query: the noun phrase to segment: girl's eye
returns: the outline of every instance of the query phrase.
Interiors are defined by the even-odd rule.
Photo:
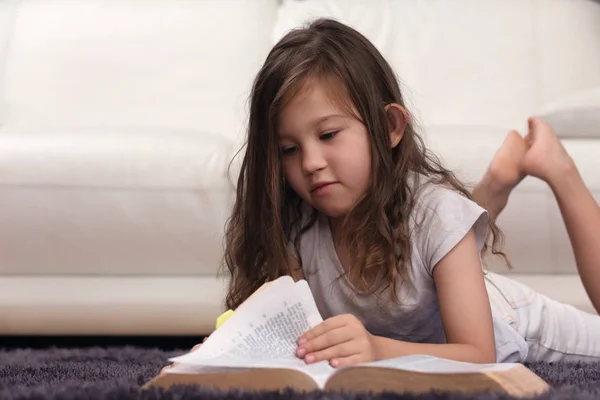
[[[320,138],[323,140],[330,140],[337,135],[338,131],[331,131],[333,132],[328,132],[321,135]]]
[[[289,146],[281,149],[282,153],[284,156],[292,154],[296,151],[296,147],[294,146]]]

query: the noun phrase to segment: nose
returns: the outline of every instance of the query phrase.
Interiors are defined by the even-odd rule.
[[[316,146],[309,149],[303,149],[302,154],[302,165],[303,171],[307,174],[311,174],[320,170],[324,169],[327,165],[326,157],[321,150]]]

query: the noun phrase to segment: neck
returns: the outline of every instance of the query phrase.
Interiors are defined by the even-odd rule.
[[[329,224],[332,237],[335,244],[339,244],[341,241],[341,225],[342,227],[343,218],[334,218],[328,217]]]

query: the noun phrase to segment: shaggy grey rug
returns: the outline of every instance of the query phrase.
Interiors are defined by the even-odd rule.
[[[31,399],[41,400],[50,399],[70,400],[75,399],[215,399],[258,399],[262,400],[281,399],[312,400],[316,399],[353,400],[372,398],[391,400],[396,399],[422,399],[426,400],[441,399],[509,399],[510,397],[494,394],[485,394],[466,396],[450,393],[433,393],[417,395],[382,394],[374,397],[364,394],[323,393],[319,392],[299,393],[288,391],[280,393],[272,392],[258,393],[220,392],[200,387],[178,387],[167,390],[160,389],[142,390],[141,386],[158,373],[170,357],[186,351],[166,351],[128,347],[96,348],[33,350],[23,349],[0,351],[0,400]],[[553,391],[538,398],[543,399],[591,399],[600,398],[600,364],[556,364],[537,363],[528,366],[553,386]]]

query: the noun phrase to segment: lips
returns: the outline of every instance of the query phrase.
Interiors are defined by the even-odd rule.
[[[312,185],[311,188],[311,192],[313,192],[319,189],[332,184],[337,183],[337,182],[332,181],[330,182],[318,182]]]

